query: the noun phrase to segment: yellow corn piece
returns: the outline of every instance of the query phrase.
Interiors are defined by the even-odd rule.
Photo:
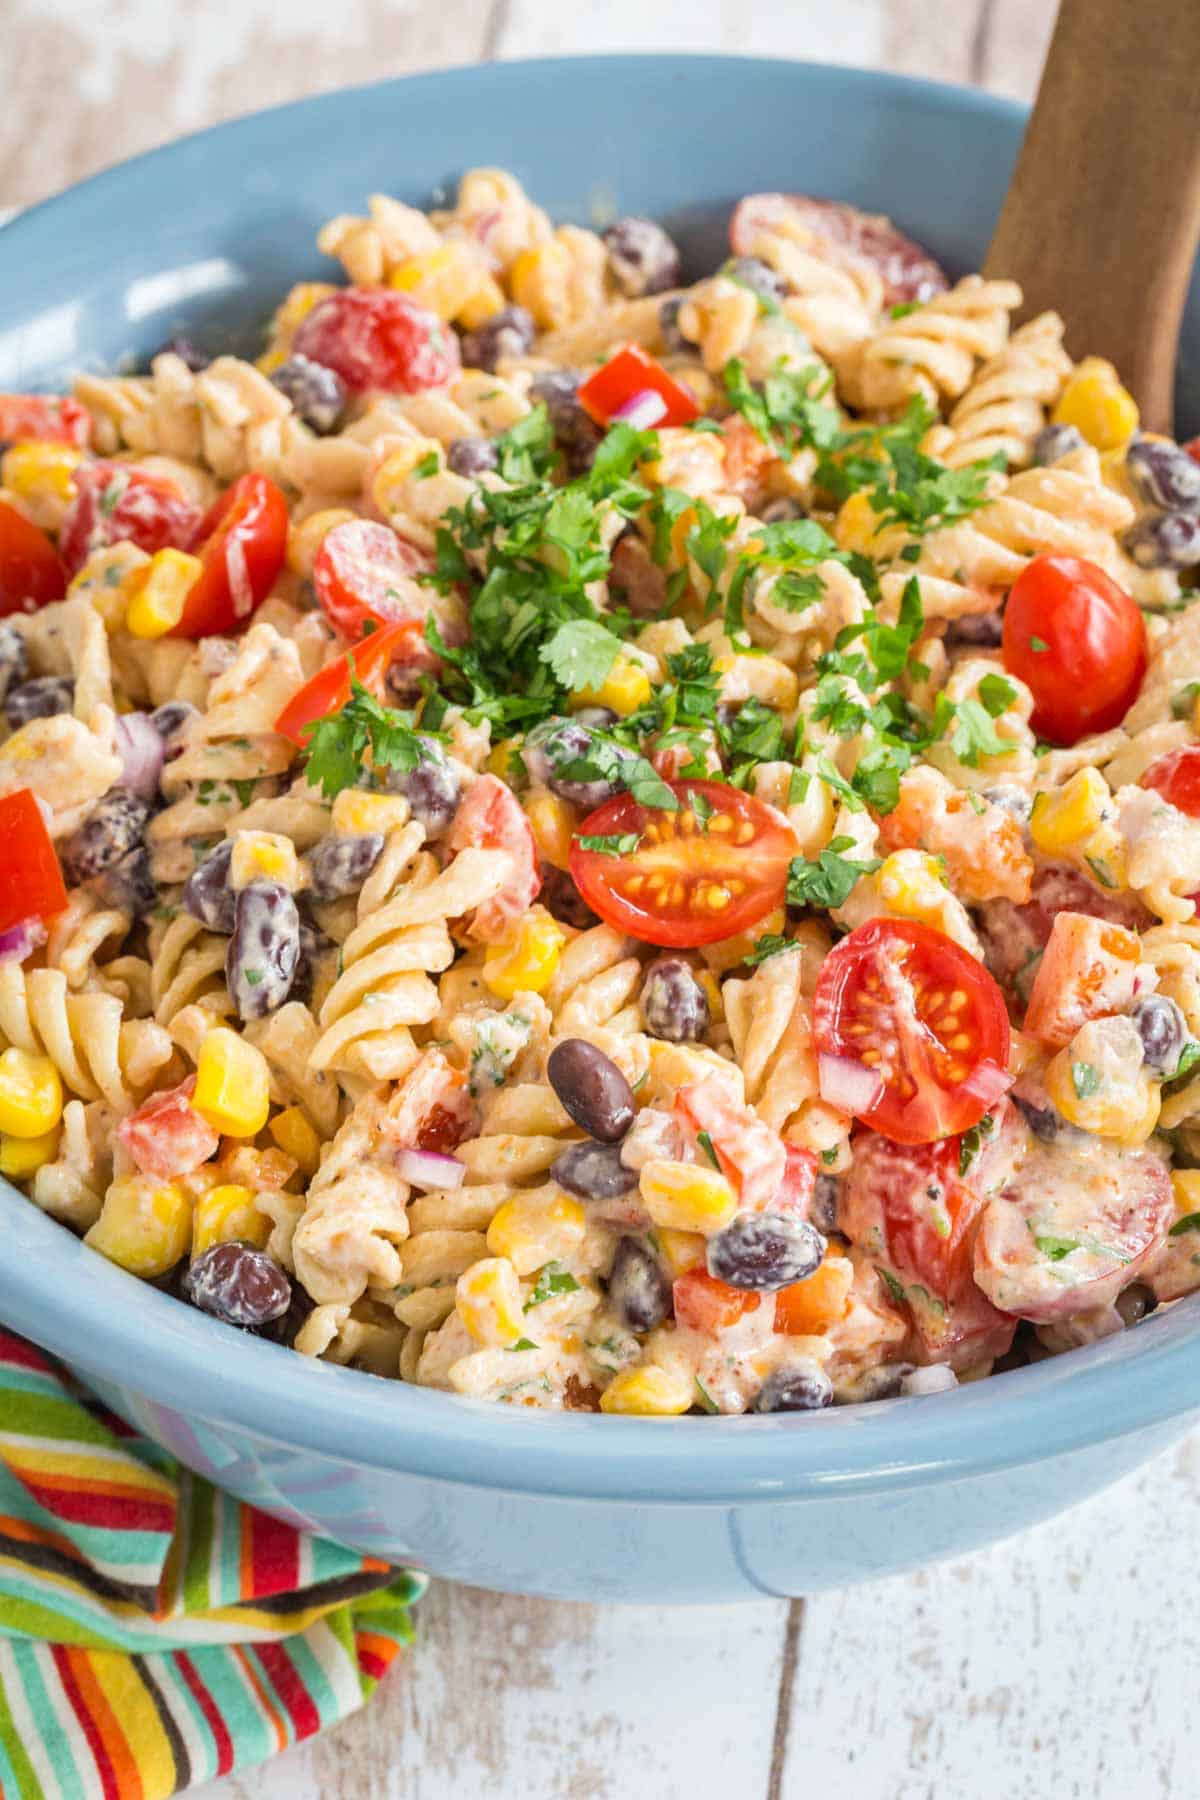
[[[722,1229],[733,1217],[737,1208],[737,1200],[731,1185],[719,1171],[688,1163],[656,1158],[646,1162],[641,1169],[639,1183],[643,1203],[654,1225],[710,1235]]]
[[[1081,362],[1068,380],[1052,415],[1053,423],[1075,426],[1089,444],[1101,451],[1111,450],[1127,442],[1139,426],[1138,404],[1121,382],[1113,365],[1101,358],[1089,357]]]
[[[235,1241],[248,1242],[261,1249],[265,1246],[272,1228],[271,1220],[257,1209],[253,1190],[238,1184],[221,1184],[211,1188],[197,1199],[194,1210],[191,1253],[193,1260],[215,1244]]]
[[[240,1138],[254,1137],[266,1123],[269,1111],[269,1065],[259,1049],[227,1027],[217,1027],[207,1034],[200,1048],[193,1105],[215,1129],[225,1135]]]
[[[569,296],[572,267],[570,252],[560,240],[551,239],[521,253],[512,265],[509,279],[513,299],[529,311],[539,329],[548,330],[565,323],[569,315]]]
[[[693,973],[698,985],[703,989],[709,1004],[710,1016],[712,1023],[722,1023],[725,1018],[725,1013],[721,985],[708,969],[694,969]]]
[[[460,308],[457,321],[468,331],[476,331],[507,304],[506,297],[498,282],[489,274],[484,274],[473,292]]]
[[[255,359],[254,366],[265,375],[270,376],[288,360],[287,352],[281,348],[274,348],[263,353]]]
[[[411,816],[409,804],[403,796],[374,793],[360,789],[343,789],[335,798],[331,811],[331,828],[336,833],[348,835],[385,834],[406,824]]]
[[[303,321],[320,302],[338,291],[333,284],[319,282],[301,282],[291,288],[273,317],[271,330],[273,336],[289,340]]]
[[[230,864],[230,886],[236,893],[255,880],[270,880],[294,893],[300,884],[301,872],[295,847],[290,838],[277,833],[243,829],[236,832]]]
[[[870,496],[866,491],[860,490],[852,494],[844,501],[835,518],[833,530],[839,548],[869,555],[879,521],[879,515],[871,505]]]
[[[148,563],[135,570],[125,581],[127,600],[125,623],[131,634],[140,639],[157,639],[172,630],[180,621],[188,594],[203,569],[200,559],[177,549],[167,548],[155,553]]]
[[[390,287],[409,294],[417,302],[447,321],[458,319],[475,294],[486,274],[477,251],[464,239],[448,239],[430,251],[409,259],[396,267],[387,279]]]
[[[441,445],[436,439],[415,436],[402,447],[389,454],[380,465],[371,481],[370,498],[384,515],[403,509],[405,502],[405,488],[418,466],[432,456],[434,470],[439,473],[444,469],[444,453]]]
[[[604,1413],[640,1416],[678,1416],[687,1412],[695,1402],[696,1394],[692,1383],[682,1370],[667,1370],[655,1365],[648,1364],[619,1371],[601,1395],[600,1406]]]
[[[596,688],[581,688],[572,692],[568,705],[573,711],[590,706],[603,706],[623,716],[628,716],[649,702],[652,692],[650,680],[646,670],[633,660],[619,655],[603,685]]]
[[[1143,1075],[1116,1082],[1103,1081],[1093,1093],[1087,1090],[1094,1067],[1080,1060],[1074,1044],[1059,1052],[1048,1065],[1045,1075],[1046,1091],[1060,1115],[1081,1129],[1112,1140],[1125,1147],[1135,1147],[1145,1142],[1156,1128],[1161,1107],[1161,1087]],[[1086,1077],[1079,1072],[1087,1069]]]
[[[673,1281],[689,1270],[701,1266],[706,1261],[706,1239],[702,1234],[661,1227],[655,1233],[661,1255],[661,1261],[669,1278]]]
[[[180,1186],[144,1175],[114,1182],[107,1191],[99,1217],[86,1234],[84,1241],[116,1264],[143,1279],[152,1279],[168,1273],[188,1252],[192,1228],[192,1205]]]
[[[1111,794],[1107,784],[1098,770],[1089,767],[1077,771],[1057,792],[1039,792],[1034,797],[1029,830],[1036,846],[1048,854],[1055,854],[1084,845],[1099,830],[1111,808]]]
[[[269,1123],[269,1133],[278,1147],[296,1163],[305,1176],[310,1177],[315,1174],[320,1162],[321,1138],[299,1105],[281,1110]]]
[[[1173,1170],[1171,1176],[1177,1215],[1181,1217],[1200,1212],[1200,1170]]]
[[[564,1259],[580,1247],[586,1228],[586,1211],[581,1203],[566,1194],[527,1193],[517,1195],[502,1205],[493,1216],[487,1235],[487,1246],[493,1256],[508,1259],[520,1276],[529,1275],[548,1262]]]
[[[311,514],[289,528],[286,555],[287,565],[292,572],[303,579],[311,578],[314,560],[324,538],[335,527],[353,521],[357,515],[347,508],[326,508]]]
[[[482,978],[489,990],[503,1000],[511,1000],[519,992],[542,993],[548,988],[557,970],[565,937],[557,923],[543,908],[537,907],[519,919],[508,939],[487,948]]]
[[[11,445],[0,462],[0,482],[21,499],[37,501],[47,499],[66,504],[75,497],[74,472],[84,460],[83,452],[66,444],[36,441],[20,441]]]
[[[27,1179],[56,1156],[59,1142],[59,1130],[53,1129],[37,1137],[0,1136],[0,1174],[11,1180]]]
[[[740,966],[762,936],[783,934],[787,922],[785,910],[781,907],[773,910],[751,929],[702,947],[700,953],[706,963],[719,977]]]
[[[903,850],[887,856],[875,876],[877,895],[891,916],[913,919],[941,930],[947,891],[942,865],[937,858],[921,851]]]
[[[456,1312],[472,1338],[483,1347],[507,1347],[525,1336],[521,1294],[517,1274],[511,1263],[501,1258],[479,1260],[458,1278],[455,1293]]]
[[[523,740],[520,736],[505,740],[493,747],[488,756],[484,765],[486,770],[503,780],[511,782],[514,773],[513,766],[513,758],[519,750]]]
[[[0,1134],[23,1139],[40,1138],[57,1127],[62,1115],[64,1101],[62,1083],[57,1067],[48,1056],[28,1052],[16,1047],[8,1047],[0,1056]]]
[[[571,841],[575,825],[575,816],[571,806],[545,788],[534,788],[526,795],[523,805],[541,856],[555,867],[564,870],[568,867]]]

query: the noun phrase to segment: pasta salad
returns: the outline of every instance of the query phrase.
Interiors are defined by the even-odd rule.
[[[802,195],[749,195],[733,212],[729,260],[687,285],[673,238],[647,218],[556,228],[511,174],[470,170],[449,209],[425,213],[380,195],[319,233],[340,278],[291,288],[254,363],[172,340],[140,375],[80,376],[71,396],[0,395],[0,1171],[102,1255],[229,1325],[375,1374],[511,1404],[641,1415],[798,1411],[949,1386],[1117,1332],[1200,1285],[1200,596],[1200,449],[1144,432],[1112,365],[1070,358],[1056,314],[1022,322],[1013,282],[947,275],[887,220]]]

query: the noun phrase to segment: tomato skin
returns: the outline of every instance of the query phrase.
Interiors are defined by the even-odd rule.
[[[276,718],[273,729],[301,748],[307,744],[308,726],[341,710],[351,696],[351,671],[378,699],[382,692],[382,678],[392,661],[403,659],[404,650],[413,640],[413,624],[401,621],[371,634],[351,651],[335,659],[300,688]]]
[[[30,789],[22,789],[0,797],[0,931],[5,931],[33,917],[46,919],[65,909],[67,892],[54,846],[37,800]]]
[[[608,924],[642,941],[665,947],[692,947],[720,941],[752,926],[785,900],[789,861],[800,852],[794,831],[784,815],[745,792],[718,781],[688,780],[668,783],[681,806],[675,813],[644,807],[626,793],[607,800],[583,822],[570,847],[569,874],[588,903]],[[637,834],[640,848],[626,856],[611,856],[582,848],[581,837]],[[732,827],[714,829],[715,817],[708,818],[704,830],[680,831],[679,820],[697,817],[688,801],[695,794],[712,809],[712,814],[733,819]],[[724,891],[728,902],[718,909],[704,903],[704,892],[712,883]],[[657,898],[646,883],[660,869],[668,878]],[[684,888],[681,900],[668,900],[672,885]]]
[[[939,931],[910,920],[874,919],[857,928],[832,949],[822,965],[813,996],[813,1033],[817,1052],[862,1062],[864,1053],[875,1053],[884,1088],[859,1117],[898,1144],[925,1144],[963,1132],[976,1124],[1004,1090],[1011,1035],[1008,1014],[1000,988],[980,962]],[[941,1001],[959,992],[965,996],[964,1007],[953,1014],[938,1013],[931,1019],[922,1002],[930,995]],[[953,1038],[966,1034],[969,1044],[950,1052],[936,1032],[939,1022]]]
[[[657,394],[663,403],[663,410],[649,423],[656,427],[685,425],[700,416],[700,408],[688,389],[674,379],[660,363],[637,345],[630,344],[616,351],[578,390],[579,404],[598,425],[607,426],[641,394]]]
[[[0,442],[32,441],[65,443],[81,449],[87,446],[91,434],[92,420],[90,412],[83,404],[69,397],[56,395],[0,393]]]
[[[943,269],[922,247],[880,215],[869,214],[848,203],[787,194],[765,193],[746,196],[735,209],[730,226],[731,245],[736,255],[754,255],[759,234],[765,231],[818,240],[815,251],[822,259],[849,266],[864,261],[874,267],[883,281],[885,303],[925,301],[948,289],[950,283]]]
[[[190,549],[201,515],[198,509],[177,487],[135,466],[103,460],[82,465],[73,474],[76,496],[64,518],[57,545],[69,575],[74,575],[93,551],[127,539],[149,555],[163,548]]]
[[[1200,435],[1185,442],[1180,447],[1195,461],[1200,463]]]
[[[215,1155],[220,1143],[219,1134],[190,1103],[197,1082],[194,1074],[176,1088],[152,1095],[118,1125],[118,1136],[140,1171],[165,1179],[192,1172]]]
[[[33,611],[48,603],[62,598],[66,590],[67,576],[59,555],[49,537],[10,504],[0,501],[0,618],[16,612]]]
[[[1070,746],[1084,736],[1116,727],[1135,699],[1148,663],[1145,624],[1135,601],[1096,565],[1076,556],[1038,555],[1027,566],[1012,587],[1004,614],[1002,643],[1004,667],[1028,686],[1035,700],[1031,726],[1044,740]]]
[[[360,639],[368,622],[382,626],[403,618],[423,617],[428,613],[430,590],[415,587],[414,576],[433,569],[432,559],[385,524],[359,519],[338,525],[323,538],[313,564],[313,581],[320,604],[336,630],[354,642]]]
[[[302,322],[294,338],[294,350],[333,370],[352,391],[378,390],[411,393],[445,386],[460,373],[461,361],[456,334],[433,313],[395,290],[349,287],[319,302]]]
[[[673,1283],[674,1316],[678,1325],[711,1334],[736,1324],[744,1315],[757,1309],[760,1303],[759,1293],[733,1287],[712,1276],[701,1266],[686,1272]]]
[[[458,810],[447,844],[453,853],[469,846],[505,850],[511,859],[511,874],[499,892],[474,909],[472,934],[485,944],[504,940],[516,920],[526,912],[542,887],[536,844],[528,818],[510,789],[495,775],[483,774],[474,781]]]
[[[1141,776],[1139,786],[1158,792],[1174,808],[1192,818],[1200,818],[1200,746],[1190,745],[1169,753],[1155,761]]]
[[[282,567],[286,548],[289,516],[286,498],[273,481],[257,472],[241,476],[211,507],[196,527],[192,548],[204,566],[187,595],[181,620],[168,635],[190,639],[220,634],[242,625],[267,598]]]

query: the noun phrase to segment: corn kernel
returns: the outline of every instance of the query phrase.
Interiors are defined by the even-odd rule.
[[[238,1240],[264,1248],[272,1228],[271,1219],[257,1209],[253,1190],[238,1184],[221,1184],[210,1188],[195,1203],[191,1252],[193,1260],[215,1244]]]
[[[127,578],[125,589],[128,599],[125,617],[126,628],[138,639],[157,639],[172,630],[181,619],[188,594],[201,573],[202,565],[199,558],[173,548],[157,551],[147,564],[137,569]]]
[[[188,1251],[192,1228],[192,1202],[178,1185],[146,1176],[137,1176],[110,1184],[99,1217],[86,1234],[84,1242],[116,1264],[143,1279],[153,1279],[170,1271]]]
[[[721,985],[712,973],[708,969],[692,970],[695,979],[704,992],[708,1001],[711,1023],[720,1024],[726,1019]]]
[[[259,1049],[227,1027],[217,1027],[206,1034],[200,1049],[193,1105],[214,1128],[225,1135],[241,1138],[254,1137],[266,1123],[269,1111],[269,1065]]]
[[[1171,1178],[1176,1208],[1177,1217],[1187,1216],[1200,1211],[1200,1169],[1195,1170],[1172,1170]]]
[[[729,1223],[737,1209],[737,1200],[730,1183],[717,1171],[688,1163],[656,1158],[646,1162],[641,1169],[639,1183],[642,1200],[654,1225],[712,1235]]]
[[[840,549],[866,554],[870,552],[880,516],[871,505],[870,495],[863,489],[850,495],[839,509],[834,524],[834,535]]]
[[[552,239],[542,244],[523,251],[515,260],[510,271],[510,285],[513,299],[531,313],[539,330],[550,330],[566,322],[571,271],[571,254],[562,242]]]
[[[495,279],[489,274],[483,276],[474,291],[461,307],[458,316],[458,321],[467,331],[476,331],[507,304],[503,290]]]
[[[1113,1082],[1103,1081],[1094,1093],[1081,1093],[1078,1072],[1081,1065],[1074,1043],[1054,1056],[1047,1068],[1044,1079],[1047,1092],[1057,1110],[1068,1122],[1096,1135],[1110,1139],[1125,1147],[1135,1147],[1145,1142],[1155,1130],[1161,1108],[1161,1090],[1157,1084],[1140,1075],[1126,1081]]]
[[[354,521],[357,515],[347,508],[324,508],[290,527],[287,541],[286,560],[290,571],[303,579],[311,578],[315,557],[325,536],[337,526]]]
[[[413,476],[416,469],[427,457],[433,456],[439,473],[444,467],[444,452],[437,439],[415,436],[399,449],[392,451],[379,466],[371,481],[371,500],[384,513],[395,511],[403,506],[405,486]]]
[[[1068,380],[1052,415],[1053,423],[1075,426],[1089,444],[1101,451],[1113,449],[1127,442],[1139,425],[1139,410],[1133,396],[1123,387],[1111,363],[1092,357],[1081,362]]]
[[[921,851],[901,850],[886,857],[875,877],[877,893],[880,901],[892,916],[912,919],[942,930],[947,892],[942,865],[937,858]]]
[[[16,1047],[9,1047],[0,1056],[0,1133],[22,1139],[42,1137],[56,1127],[61,1119],[64,1101],[62,1084],[58,1069],[48,1056],[30,1053]]]
[[[482,978],[489,990],[503,1000],[512,1000],[518,992],[542,993],[548,988],[558,968],[564,935],[557,923],[544,909],[538,907],[522,917],[506,940],[487,948]]]
[[[668,1370],[648,1364],[619,1371],[601,1395],[600,1406],[604,1413],[640,1416],[677,1416],[689,1411],[696,1398],[693,1385],[682,1370]]]
[[[458,1315],[472,1338],[483,1347],[505,1347],[521,1339],[524,1334],[524,1319],[519,1281],[512,1264],[500,1258],[482,1260],[469,1267],[458,1279],[455,1291],[455,1304]]]
[[[230,887],[237,892],[256,880],[269,880],[294,893],[300,884],[301,872],[295,847],[290,838],[277,833],[242,829],[235,834],[229,872]]]
[[[514,758],[520,749],[523,739],[518,737],[503,740],[492,748],[484,765],[486,770],[503,780],[511,782],[515,773]]]
[[[557,868],[564,870],[568,868],[570,847],[575,825],[575,814],[567,803],[544,788],[535,788],[525,797],[524,806],[539,852],[543,858]]]
[[[702,1234],[661,1227],[655,1233],[660,1252],[660,1258],[668,1276],[672,1281],[688,1271],[704,1264],[706,1259],[706,1239]]]
[[[286,351],[281,348],[274,348],[263,353],[255,359],[254,366],[263,374],[269,376],[274,374],[288,359]]]
[[[289,339],[316,305],[338,291],[333,284],[318,282],[301,282],[291,288],[273,317],[272,324],[272,334]]]
[[[604,683],[599,688],[580,688],[571,693],[569,704],[573,711],[589,706],[603,706],[623,716],[628,716],[649,702],[652,691],[649,677],[645,669],[631,659],[619,656]]]
[[[1091,767],[1078,770],[1058,792],[1040,792],[1035,794],[1030,821],[1030,833],[1037,847],[1050,855],[1081,846],[1095,834],[1102,824],[1111,803],[1110,789],[1099,771]]]
[[[320,1163],[321,1141],[319,1134],[299,1106],[293,1106],[280,1111],[269,1123],[269,1133],[278,1147],[296,1163],[305,1176],[310,1177],[315,1174]]]
[[[395,268],[387,279],[391,287],[411,295],[416,301],[447,321],[457,319],[479,285],[483,273],[478,255],[466,240],[446,240],[430,251],[409,259]]]
[[[26,1179],[56,1157],[59,1140],[58,1130],[54,1129],[35,1137],[0,1136],[0,1174],[12,1180]]]
[[[580,1202],[564,1194],[529,1193],[517,1195],[501,1205],[493,1217],[487,1232],[487,1246],[493,1256],[507,1259],[521,1276],[529,1275],[549,1261],[562,1260],[580,1247],[586,1228],[586,1211]]]
[[[48,499],[67,505],[75,496],[74,472],[84,460],[82,452],[66,444],[35,441],[19,441],[6,451],[0,464],[0,478],[4,486],[23,499],[36,500]]]
[[[369,792],[361,789],[348,788],[341,791],[335,798],[331,811],[331,828],[336,833],[350,835],[377,833],[386,834],[405,825],[411,816],[409,804],[403,796]]]

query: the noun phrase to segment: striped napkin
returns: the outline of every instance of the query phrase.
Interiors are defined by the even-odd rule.
[[[0,1796],[8,1800],[154,1800],[256,1761],[323,1729],[361,1705],[399,1651],[413,1640],[410,1607],[424,1590],[424,1579],[298,1531],[216,1490],[110,1413],[66,1371],[27,1342],[0,1328]]]

